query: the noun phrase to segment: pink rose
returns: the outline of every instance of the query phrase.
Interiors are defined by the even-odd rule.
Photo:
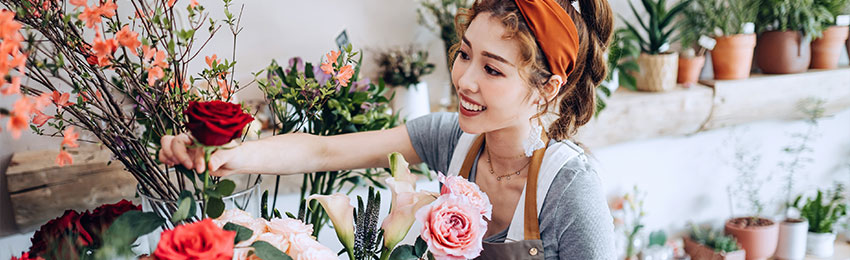
[[[213,220],[213,223],[222,228],[229,222],[235,224],[251,229],[253,232],[252,236],[248,239],[236,244],[237,247],[243,247],[250,246],[262,234],[267,232],[267,220],[260,218],[254,218],[248,213],[244,211],[236,209],[228,209],[218,218]]]
[[[286,253],[295,259],[297,259],[301,254],[305,253],[312,248],[326,250],[330,250],[325,246],[321,244],[308,234],[302,234],[294,234],[289,237],[289,248]]]
[[[420,209],[416,214],[416,219],[424,224],[420,236],[428,245],[429,250],[438,260],[445,259],[459,260],[472,259],[478,256],[483,249],[482,245],[483,237],[487,229],[487,222],[483,219],[480,209],[471,203],[468,198],[449,193],[441,196],[431,204]]]
[[[481,214],[488,219],[491,219],[492,209],[492,205],[486,193],[482,192],[477,185],[460,176],[449,176],[447,177],[441,174],[439,179],[443,184],[441,191],[442,195],[451,193],[460,196],[468,198],[471,204],[480,210]]]
[[[282,235],[285,237],[289,237],[292,235],[302,234],[311,235],[313,231],[312,224],[307,225],[300,221],[300,220],[288,218],[284,218],[280,219],[275,219],[271,220],[268,224],[268,228],[269,232]]]

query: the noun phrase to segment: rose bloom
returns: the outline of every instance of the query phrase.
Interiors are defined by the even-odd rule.
[[[243,112],[241,105],[215,100],[207,102],[199,102],[191,101],[188,107],[183,113],[188,116],[188,122],[186,125],[193,137],[206,146],[221,146],[240,136],[244,127],[255,119],[250,115]]]
[[[214,260],[231,260],[234,252],[234,240],[237,232],[223,230],[214,224],[211,219],[205,219],[199,222],[178,226],[172,230],[167,230],[162,233],[159,243],[154,253],[155,259],[168,260],[193,260],[197,259]]]
[[[313,231],[312,224],[305,224],[299,220],[295,219],[287,218],[283,218],[281,219],[272,219],[268,224],[268,228],[269,232],[282,235],[285,237],[289,237],[295,235],[304,234],[310,236]]]
[[[259,236],[267,231],[267,221],[262,218],[255,218],[250,215],[250,213],[237,209],[229,209],[224,211],[222,215],[218,218],[213,220],[216,225],[222,228],[228,223],[236,224],[252,230],[252,236],[248,239],[236,244],[237,247],[250,246]]]
[[[441,176],[440,180],[443,184],[441,190],[441,194],[446,194],[450,193],[468,198],[471,204],[479,209],[482,215],[488,219],[491,219],[492,209],[492,205],[486,193],[482,192],[476,184],[469,181],[461,176]]]
[[[482,245],[483,237],[487,229],[487,223],[481,214],[480,209],[475,206],[467,198],[450,193],[441,196],[431,204],[420,209],[416,214],[417,220],[424,224],[420,236],[427,244],[429,250],[437,260],[446,259],[459,260],[476,258],[483,249]]]
[[[338,259],[337,254],[327,248],[310,247],[296,257],[295,260],[334,260]]]
[[[289,248],[286,252],[287,254],[296,259],[303,253],[307,252],[309,248],[325,249],[329,250],[326,246],[322,245],[311,236],[307,234],[297,234],[289,236]]]

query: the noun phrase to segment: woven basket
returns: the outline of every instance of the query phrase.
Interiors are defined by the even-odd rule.
[[[637,60],[640,69],[635,74],[637,82],[637,89],[641,91],[648,91],[655,92],[672,90],[676,85],[678,70],[678,54],[674,53],[653,55],[641,53]]]

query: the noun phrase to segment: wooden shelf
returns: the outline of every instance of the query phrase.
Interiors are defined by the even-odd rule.
[[[834,114],[850,107],[850,66],[832,70],[813,70],[805,73],[778,75],[766,75],[756,74],[747,79],[737,80],[705,80],[689,88],[679,87],[671,91],[663,92],[636,92],[620,87],[608,101],[608,107],[579,131],[575,139],[590,147],[600,147],[623,142],[661,137],[691,134],[706,130],[714,129],[763,120],[788,119],[798,119],[803,117],[798,108],[800,101],[807,98],[817,98],[825,100],[826,115]]]

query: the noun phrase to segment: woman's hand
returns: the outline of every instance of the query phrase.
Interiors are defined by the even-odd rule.
[[[193,169],[198,172],[204,172],[209,167],[211,175],[216,176],[227,176],[238,172],[239,167],[237,158],[238,152],[241,146],[227,149],[220,149],[213,153],[210,158],[209,165],[204,164],[204,152],[202,147],[190,148],[193,144],[191,139],[188,134],[184,133],[176,136],[166,135],[161,138],[161,149],[159,153],[159,160],[165,164],[170,166],[181,165],[188,169]]]

